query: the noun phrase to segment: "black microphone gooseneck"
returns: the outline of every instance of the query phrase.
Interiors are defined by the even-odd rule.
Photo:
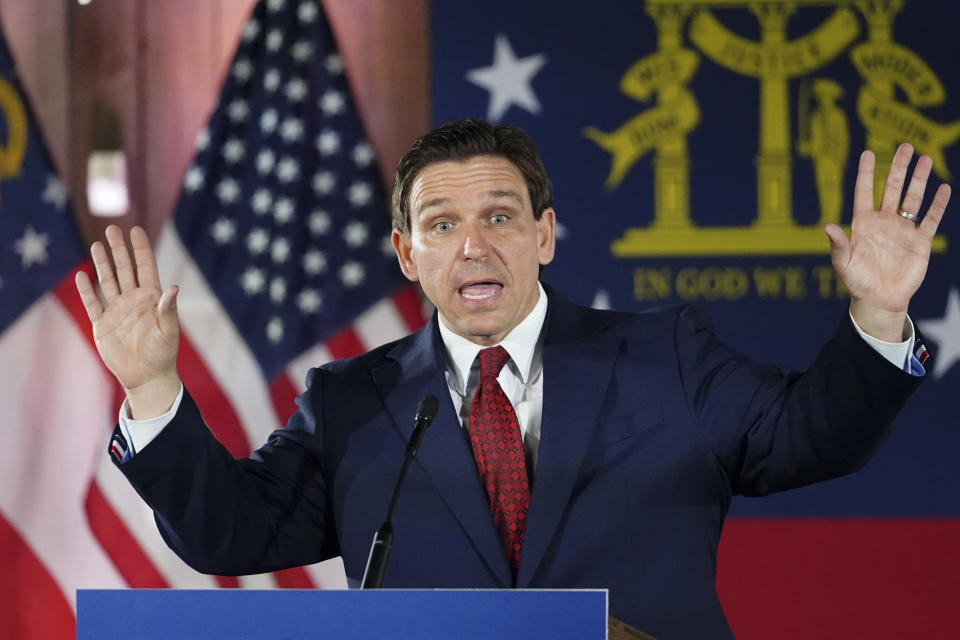
[[[427,395],[419,402],[415,419],[415,426],[407,445],[403,464],[396,482],[385,520],[374,536],[361,586],[362,589],[381,588],[392,544],[393,534],[392,516],[404,478],[410,463],[417,454],[427,428],[435,417],[438,410],[438,399],[432,395]]]

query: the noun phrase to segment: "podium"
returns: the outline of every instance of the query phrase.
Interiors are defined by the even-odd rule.
[[[549,638],[554,639],[605,640],[607,632],[607,590],[398,590],[380,589],[343,591],[294,590],[79,590],[77,597],[77,640],[106,640],[136,638],[140,640],[215,640],[238,639],[247,640],[340,638],[427,640],[454,638],[469,640]]]

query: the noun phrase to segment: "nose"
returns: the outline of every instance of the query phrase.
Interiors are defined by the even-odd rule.
[[[463,252],[464,259],[469,260],[476,260],[485,258],[489,250],[489,244],[484,234],[481,229],[477,227],[468,229],[464,239]]]

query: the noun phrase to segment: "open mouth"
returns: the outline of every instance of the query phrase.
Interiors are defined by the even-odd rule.
[[[486,300],[498,295],[504,286],[500,283],[489,281],[469,283],[461,287],[458,291],[461,296],[468,300]]]

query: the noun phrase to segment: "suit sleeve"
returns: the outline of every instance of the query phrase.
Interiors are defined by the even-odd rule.
[[[865,465],[887,437],[894,418],[923,379],[894,366],[861,339],[847,317],[841,321],[834,335],[822,348],[808,371],[783,373],[773,367],[759,365],[720,342],[704,312],[690,306],[679,313],[675,337],[684,395],[693,419],[713,449],[736,494],[759,496],[825,480],[855,471]]]
[[[187,392],[174,418],[146,448],[122,462],[113,461],[151,508],[165,542],[190,566],[201,573],[236,575],[265,572],[316,562],[336,555],[333,527],[328,526],[327,500],[321,464],[321,437],[311,398],[319,396],[320,375],[314,375],[307,391],[296,399],[299,407],[285,429],[273,431],[266,444],[247,458],[235,460],[206,427],[192,397]]]

